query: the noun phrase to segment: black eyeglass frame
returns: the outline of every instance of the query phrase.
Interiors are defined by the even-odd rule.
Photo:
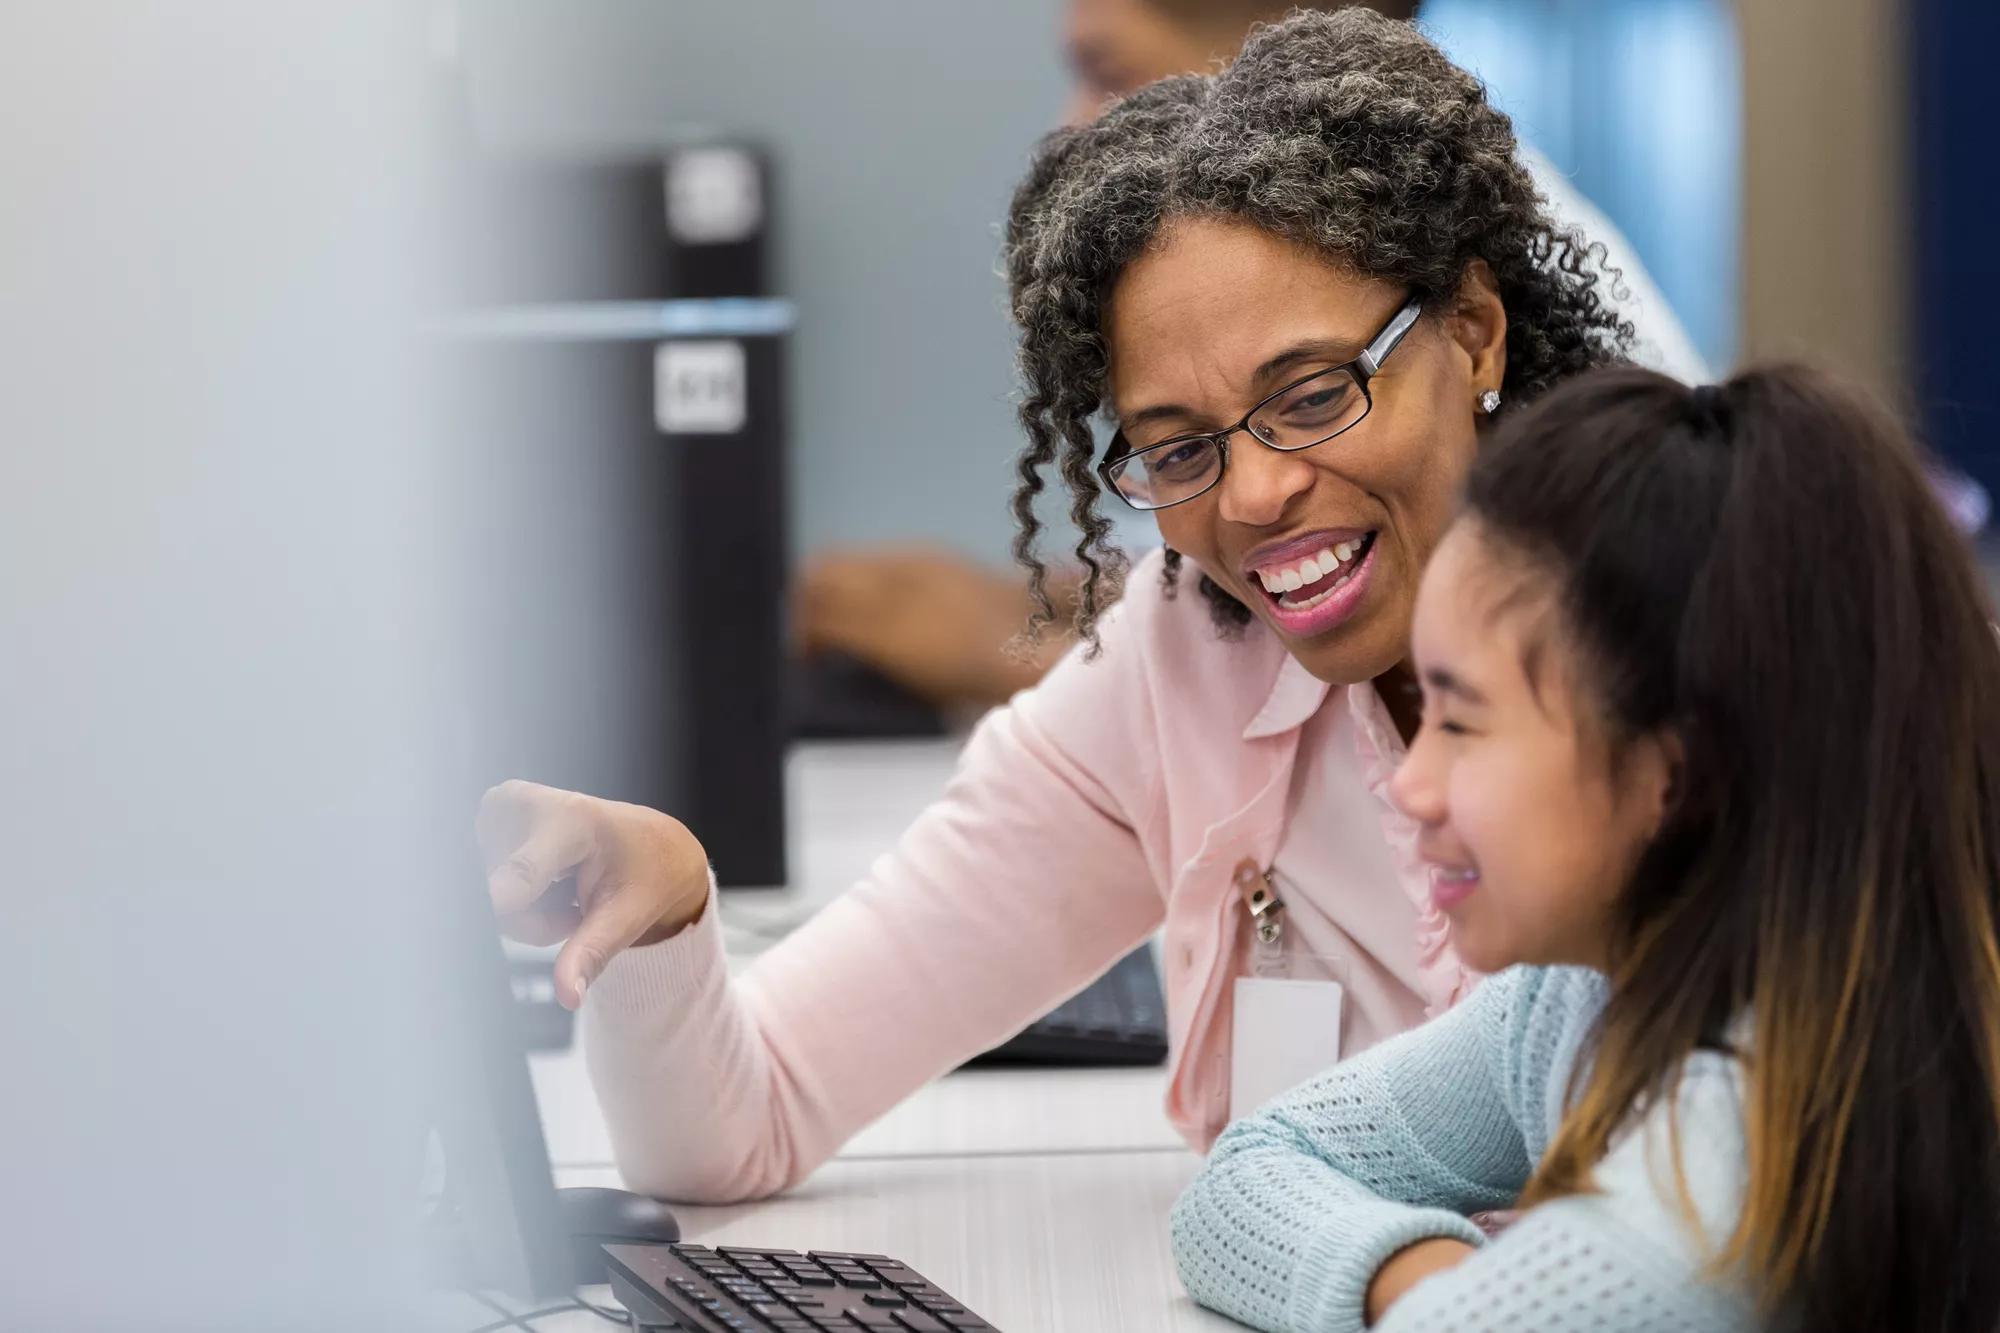
[[[1388,356],[1396,350],[1420,315],[1423,303],[1414,296],[1395,313],[1355,359],[1312,373],[1289,383],[1262,398],[1233,425],[1216,432],[1187,432],[1139,449],[1118,453],[1125,444],[1122,430],[1115,435],[1107,450],[1107,458],[1095,469],[1103,486],[1128,506],[1141,512],[1154,512],[1199,498],[1219,484],[1228,466],[1228,438],[1243,431],[1264,446],[1281,452],[1296,452],[1319,446],[1358,426],[1373,410],[1370,382]],[[1361,415],[1331,434],[1306,444],[1284,446],[1271,443],[1249,427],[1252,419],[1268,405],[1310,382],[1338,374],[1350,375],[1363,395],[1364,407]],[[1159,505],[1143,505],[1119,489],[1116,478],[1126,467],[1150,454],[1204,440],[1214,444],[1220,461],[1213,478],[1199,491]]]

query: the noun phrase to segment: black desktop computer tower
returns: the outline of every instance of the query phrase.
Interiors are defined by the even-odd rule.
[[[444,236],[453,288],[442,342],[455,464],[484,547],[468,575],[482,596],[467,612],[489,669],[471,688],[466,743],[481,782],[516,777],[665,809],[701,838],[725,887],[786,883],[785,603],[788,575],[785,355],[791,310],[768,291],[769,170],[761,156],[743,146],[706,144],[642,160],[571,162],[467,159],[451,196]]]

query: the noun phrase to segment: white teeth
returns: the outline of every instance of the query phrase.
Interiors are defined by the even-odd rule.
[[[1293,592],[1340,572],[1361,548],[1365,539],[1356,539],[1337,544],[1307,558],[1291,569],[1257,571],[1256,576],[1266,591],[1275,596]],[[1319,593],[1320,598],[1347,580],[1344,572],[1339,580]],[[1305,601],[1296,605],[1304,606],[1313,604]]]

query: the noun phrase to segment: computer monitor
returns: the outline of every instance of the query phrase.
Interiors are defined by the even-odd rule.
[[[505,964],[492,916],[474,874],[460,884],[442,887],[436,900],[433,937],[441,954],[427,1001],[434,1080],[426,1091],[423,1164],[414,1183],[427,1216],[425,1231],[431,1280],[439,1286],[502,1289],[526,1299],[558,1298],[577,1286],[568,1232],[563,1222]]]

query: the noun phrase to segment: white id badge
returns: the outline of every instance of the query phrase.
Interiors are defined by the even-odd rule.
[[[1235,980],[1230,1107],[1232,1120],[1250,1112],[1278,1094],[1326,1070],[1339,1060],[1343,989],[1337,981],[1247,976]]]

